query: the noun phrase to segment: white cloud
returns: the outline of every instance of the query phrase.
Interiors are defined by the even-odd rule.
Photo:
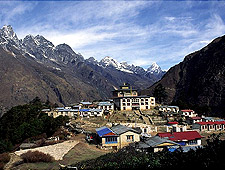
[[[23,3],[7,8],[7,10],[3,9],[5,15],[11,11],[8,9],[13,9],[12,14],[5,19],[9,22],[15,22],[18,16],[26,15],[26,11],[31,12],[34,8],[37,12],[36,6],[44,4],[43,11],[34,15],[31,20],[25,22],[15,29],[21,39],[27,34],[42,35],[57,45],[61,43],[67,43],[77,52],[81,52],[85,58],[93,56],[99,60],[103,57],[108,55],[113,57],[119,61],[127,61],[134,64],[144,66],[150,65],[154,61],[163,65],[165,69],[182,60],[184,56],[203,47],[214,38],[225,33],[225,27],[223,17],[217,10],[201,9],[201,3],[197,3],[193,2],[185,6],[186,2],[177,2],[177,10],[176,7],[176,2],[166,2],[164,3],[141,1],[116,2],[112,1],[94,2],[90,1],[66,2],[41,2],[36,5],[23,2]],[[201,16],[191,9],[194,7],[197,8],[200,4]],[[176,8],[177,12],[171,11]],[[172,6],[165,6],[168,4]]]
[[[3,23],[3,25],[12,24],[16,19],[18,17],[28,11],[32,10],[34,5],[37,3],[33,2],[34,3],[26,2],[15,2],[3,1],[5,2],[1,2],[1,8],[0,15],[1,23]]]

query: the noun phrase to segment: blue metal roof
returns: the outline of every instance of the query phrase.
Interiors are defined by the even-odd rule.
[[[90,111],[90,109],[80,109],[80,111],[86,112]]]
[[[100,128],[97,128],[96,130],[97,134],[101,137],[104,135],[109,133],[112,132],[110,129],[104,126]]]

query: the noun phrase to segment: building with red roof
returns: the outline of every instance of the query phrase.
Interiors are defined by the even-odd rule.
[[[181,110],[181,115],[187,117],[196,117],[197,115],[194,110],[186,109],[185,110]]]
[[[158,133],[157,136],[171,140],[183,146],[190,145],[201,145],[201,140],[202,136],[196,131],[187,131],[183,132],[171,132],[173,133],[168,132],[162,133]]]
[[[179,124],[179,123],[175,121],[173,122],[168,122],[166,126],[166,131],[168,132],[172,132],[170,131],[175,132],[180,132],[187,131],[187,124]]]
[[[200,131],[214,131],[221,130],[225,130],[225,121],[213,121],[215,122],[209,121],[211,122],[198,122],[192,125],[192,129],[196,129]]]
[[[186,120],[186,122],[190,125],[194,124],[193,123],[201,122],[204,120],[202,118],[197,116],[198,117],[188,117]]]

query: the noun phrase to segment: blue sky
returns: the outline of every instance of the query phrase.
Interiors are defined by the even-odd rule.
[[[217,37],[225,34],[225,1],[125,1],[4,1],[0,0],[0,20],[1,26],[11,24],[20,39],[24,38],[27,34],[38,35],[42,35],[57,45],[61,43],[67,43],[77,52],[81,53],[85,58],[94,57],[99,60],[106,56],[111,56],[120,62],[124,61],[147,68],[152,62],[156,62],[165,70],[182,61],[185,55],[200,49]]]

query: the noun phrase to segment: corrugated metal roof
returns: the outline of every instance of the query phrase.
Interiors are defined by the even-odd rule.
[[[155,137],[150,137],[149,139],[145,141],[145,143],[152,147],[154,147],[161,144],[166,143],[170,143],[176,145],[180,145],[178,144],[177,143],[170,140],[164,139],[165,138],[161,138],[158,136],[153,136]]]
[[[91,112],[101,112],[103,110],[101,109],[90,109]]]
[[[90,111],[90,109],[80,109],[81,112],[86,112]]]
[[[93,103],[91,102],[80,102],[81,104],[86,105],[91,105]]]
[[[138,148],[142,148],[145,149],[151,147],[156,147],[161,144],[165,143],[169,143],[175,145],[179,145],[179,144],[170,140],[164,139],[165,138],[161,138],[158,136],[153,136],[155,137],[150,137],[150,138],[142,142],[139,142],[138,144]]]
[[[104,127],[98,128],[96,130],[97,134],[101,137],[104,135],[109,133],[113,131],[111,130],[107,127],[103,126]]]
[[[132,131],[136,133],[140,133],[136,131],[136,130],[129,127],[128,127],[121,125],[117,125],[112,127],[111,126],[111,130],[115,133],[119,135],[124,133],[128,131]]]
[[[167,137],[168,138],[173,141],[179,141],[192,140],[199,139],[203,137],[196,131],[186,131],[184,132],[174,132],[172,133],[168,132],[162,133],[158,133],[157,135],[163,138]]]
[[[114,105],[112,103],[108,102],[99,102],[98,105],[101,106],[109,106]]]

